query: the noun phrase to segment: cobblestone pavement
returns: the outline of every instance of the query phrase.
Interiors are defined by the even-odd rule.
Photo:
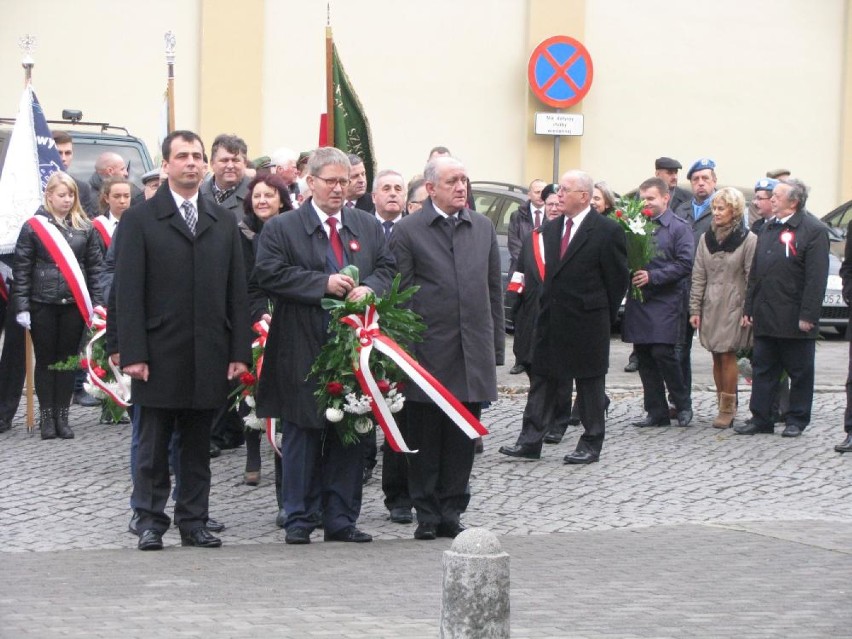
[[[505,393],[482,417],[491,432],[475,464],[467,526],[482,526],[496,533],[512,558],[512,613],[513,637],[852,637],[850,602],[852,566],[852,457],[835,454],[831,447],[840,440],[844,397],[836,380],[817,380],[823,391],[816,396],[812,425],[797,439],[782,439],[780,435],[745,437],[710,428],[716,397],[706,390],[694,393],[696,420],[690,428],[636,429],[629,423],[641,417],[641,391],[634,385],[612,386],[607,438],[600,462],[583,468],[563,465],[561,456],[571,451],[579,428],[570,429],[562,445],[546,446],[540,462],[513,460],[496,453],[499,446],[516,440],[525,395]],[[20,425],[0,437],[0,612],[0,636],[147,637],[156,632],[170,636],[415,637],[436,636],[440,609],[441,554],[450,541],[414,542],[413,527],[390,523],[382,503],[378,470],[366,488],[360,526],[377,540],[366,546],[315,543],[308,547],[284,546],[282,532],[276,526],[271,451],[266,450],[261,486],[243,486],[244,449],[228,451],[212,462],[211,515],[227,524],[221,551],[181,549],[176,531],[168,531],[163,553],[138,553],[127,527],[129,427],[97,425],[97,409],[72,408],[76,440],[43,442]],[[742,386],[740,418],[746,417],[748,387]]]

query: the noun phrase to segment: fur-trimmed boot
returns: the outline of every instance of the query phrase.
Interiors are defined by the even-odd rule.
[[[40,407],[39,424],[40,433],[43,440],[51,439],[55,439],[57,436],[56,428],[54,418],[54,409],[51,407]]]
[[[720,393],[719,408],[719,412],[712,425],[714,428],[723,429],[731,427],[733,423],[737,409],[737,399],[736,394],[723,393]]]
[[[59,438],[66,439],[73,439],[75,436],[68,423],[69,411],[68,405],[60,408],[56,409],[55,415],[56,421],[56,431]]]

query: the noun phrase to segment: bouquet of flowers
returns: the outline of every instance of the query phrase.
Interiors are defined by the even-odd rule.
[[[329,329],[330,336],[312,367],[309,377],[317,380],[318,387],[315,393],[318,406],[328,421],[334,423],[338,434],[345,446],[357,443],[363,435],[374,429],[374,421],[370,414],[374,411],[372,396],[363,392],[357,374],[359,363],[359,337],[343,320],[352,315],[365,315],[371,305],[380,317],[382,334],[395,341],[400,347],[420,340],[425,326],[416,313],[402,307],[420,287],[412,287],[400,292],[400,276],[396,275],[388,295],[380,297],[370,294],[356,302],[324,298],[321,305],[332,314]],[[402,409],[405,399],[403,394],[405,374],[391,359],[375,351],[370,360],[370,372],[383,399],[392,414]],[[359,274],[357,267],[347,266],[340,272],[351,277],[358,286]]]
[[[252,364],[250,370],[242,374],[239,379],[239,384],[229,396],[234,398],[233,407],[244,420],[246,429],[257,430],[265,430],[266,420],[257,417],[255,412],[256,406],[256,397],[257,385],[262,367],[266,341],[269,327],[266,321],[262,320],[254,324],[253,329],[258,336],[252,344]]]
[[[621,198],[617,203],[617,208],[615,214],[616,220],[624,229],[626,236],[628,265],[632,276],[635,272],[644,268],[657,253],[654,235],[655,226],[651,219],[653,214],[651,210],[644,207],[642,200],[635,198]],[[640,302],[644,302],[644,295],[640,288],[631,284],[631,297]]]
[[[84,390],[94,397],[102,400],[101,423],[128,423],[126,409],[130,404],[130,377],[122,373],[109,359],[102,338],[105,334],[106,314],[102,307],[97,307],[88,335],[84,356],[71,356],[67,360],[51,365],[50,369],[69,371],[81,368],[87,372]]]

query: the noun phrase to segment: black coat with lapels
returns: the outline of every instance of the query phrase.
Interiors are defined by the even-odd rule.
[[[618,310],[628,285],[628,272],[625,234],[617,222],[590,210],[574,233],[563,259],[559,257],[564,218],[552,220],[543,227],[545,258],[545,272],[532,366],[534,373],[548,377],[569,378],[587,378],[605,375],[609,365],[610,328],[616,319]]]
[[[174,409],[217,409],[223,405],[229,392],[227,373],[229,362],[251,363],[251,333],[243,258],[236,218],[233,213],[199,196],[198,217],[195,237],[189,230],[166,182],[151,199],[125,211],[115,237],[114,309],[108,321],[114,321],[121,364],[148,363],[149,381],[132,380],[132,397],[134,402],[144,406]]]

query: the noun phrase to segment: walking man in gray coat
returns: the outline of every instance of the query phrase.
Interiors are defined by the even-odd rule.
[[[465,167],[455,158],[444,156],[430,160],[423,172],[429,197],[418,214],[403,218],[394,228],[389,242],[405,287],[417,285],[421,288],[412,300],[413,310],[421,315],[426,326],[422,342],[414,346],[414,357],[478,418],[482,402],[496,400],[496,365],[503,364],[504,346],[502,291],[499,254],[495,230],[489,219],[467,208],[467,177]],[[418,520],[415,539],[430,540],[437,536],[454,537],[464,529],[459,519],[469,500],[467,486],[474,459],[474,443],[417,387],[411,384],[406,392],[408,415],[408,445],[419,452],[409,456],[409,489]]]

